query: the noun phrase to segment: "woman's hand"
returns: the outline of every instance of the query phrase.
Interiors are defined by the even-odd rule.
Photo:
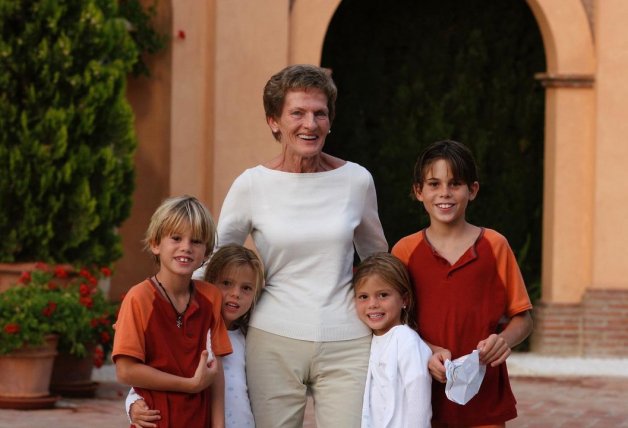
[[[151,410],[147,405],[143,399],[140,399],[131,404],[129,414],[131,421],[136,427],[149,428],[153,428],[158,426],[153,421],[159,421],[161,418],[159,410]]]
[[[430,358],[428,364],[428,368],[431,375],[435,380],[441,383],[446,383],[446,372],[444,364],[446,360],[451,360],[451,352],[447,349],[431,345],[429,345],[432,350],[433,354]]]

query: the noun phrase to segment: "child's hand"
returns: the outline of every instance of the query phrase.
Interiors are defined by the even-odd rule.
[[[208,354],[207,350],[203,350],[200,359],[199,364],[193,377],[191,379],[191,388],[190,393],[197,393],[202,391],[209,387],[213,382],[218,370],[216,359],[208,360]]]
[[[143,427],[148,428],[157,427],[157,425],[151,421],[158,421],[161,419],[159,410],[151,410],[147,405],[143,399],[141,399],[136,401],[132,403],[129,412],[132,423],[137,427]]]
[[[432,346],[433,355],[429,358],[428,367],[429,371],[432,377],[439,382],[446,383],[446,372],[444,364],[446,360],[451,360],[451,353],[448,349]]]
[[[512,353],[511,349],[506,340],[501,336],[497,334],[491,334],[489,337],[479,342],[477,348],[479,351],[479,359],[481,364],[488,364],[492,367],[502,364]]]

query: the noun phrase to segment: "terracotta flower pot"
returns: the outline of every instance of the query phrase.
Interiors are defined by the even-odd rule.
[[[27,262],[23,263],[0,263],[0,292],[6,291],[17,283],[23,272],[31,272],[36,269],[38,263],[34,262]],[[67,264],[57,265],[63,268],[72,273],[73,267]],[[59,282],[64,282],[63,280],[57,279],[55,280]]]
[[[0,408],[6,408],[29,409],[51,407],[57,401],[58,397],[51,396],[49,390],[52,369],[57,347],[58,335],[49,335],[42,346],[28,346],[4,355],[0,355],[0,396]]]
[[[94,397],[99,384],[91,379],[94,365],[93,356],[95,346],[87,346],[87,355],[84,357],[78,357],[61,351],[55,358],[50,386],[50,390],[54,393],[71,397]]]
[[[16,284],[20,277],[23,272],[28,272],[32,271],[35,267],[35,262],[31,263],[0,263],[0,292],[4,291]]]

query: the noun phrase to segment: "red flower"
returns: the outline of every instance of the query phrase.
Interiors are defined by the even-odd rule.
[[[97,347],[94,351],[93,360],[94,366],[97,368],[101,368],[104,363],[104,353],[101,347]]]
[[[54,270],[54,275],[58,278],[67,278],[69,275],[68,271],[62,266],[56,266]]]
[[[97,280],[91,273],[87,268],[82,268],[79,273],[79,275],[87,280],[90,284],[95,285],[96,285],[98,281]]]
[[[23,272],[22,272],[18,280],[18,283],[25,284],[30,282],[31,280],[31,276],[30,272],[25,271]]]
[[[47,284],[49,290],[53,290],[53,291],[58,289],[60,287],[57,284],[51,281]]]
[[[93,300],[92,297],[87,296],[83,296],[79,298],[80,305],[81,304],[87,308],[92,308],[93,304]]]
[[[104,344],[108,343],[111,339],[111,337],[109,333],[105,331],[104,331],[100,333],[100,338],[102,343]]]
[[[102,267],[100,270],[101,274],[105,277],[110,277],[112,274],[112,270],[108,267]]]
[[[184,30],[178,30],[177,35],[178,38],[184,40],[186,38],[186,34]]]
[[[94,318],[90,320],[90,325],[92,328],[96,328],[99,324],[99,319],[95,318]]]
[[[54,302],[48,302],[48,305],[42,310],[42,314],[47,317],[49,317],[53,314],[57,307],[57,304]]]
[[[89,286],[86,284],[82,283],[79,287],[79,292],[82,297],[88,296],[91,294],[91,290]]]
[[[4,331],[8,334],[15,334],[19,333],[20,329],[20,327],[18,324],[14,323],[9,323],[4,327]]]

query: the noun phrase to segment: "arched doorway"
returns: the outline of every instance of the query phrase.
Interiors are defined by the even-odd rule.
[[[400,1],[391,5],[376,1],[343,0],[330,24],[324,46],[321,65],[331,68],[339,88],[338,119],[327,145],[328,152],[364,165],[373,173],[378,191],[380,214],[390,244],[426,225],[427,221],[418,203],[409,199],[410,179],[414,162],[421,150],[433,141],[450,138],[464,142],[474,150],[480,169],[480,196],[469,209],[470,222],[499,230],[508,238],[517,256],[532,296],[538,297],[541,269],[541,244],[543,153],[543,114],[544,90],[533,76],[546,68],[541,36],[533,15],[525,4],[487,3],[479,0],[462,3],[452,0],[426,1]]]
[[[593,281],[593,244],[595,137],[595,93],[594,89],[595,61],[591,13],[594,0],[572,0],[561,2],[550,0],[526,0],[536,20],[542,36],[546,60],[546,72],[536,75],[545,88],[543,211],[542,216],[542,302],[535,311],[538,317],[535,329],[538,350],[551,353],[580,354],[584,351],[582,325],[586,312],[582,305],[584,294]],[[301,33],[291,35],[291,61],[296,62],[304,59],[311,62],[321,57],[320,49],[325,36],[322,23],[318,22],[319,31],[310,31],[308,43]],[[302,28],[311,16],[307,11],[313,7],[307,0],[296,0],[292,3],[291,28]],[[317,15],[317,20],[332,21],[335,8],[341,4],[341,0],[325,0],[325,10]]]

